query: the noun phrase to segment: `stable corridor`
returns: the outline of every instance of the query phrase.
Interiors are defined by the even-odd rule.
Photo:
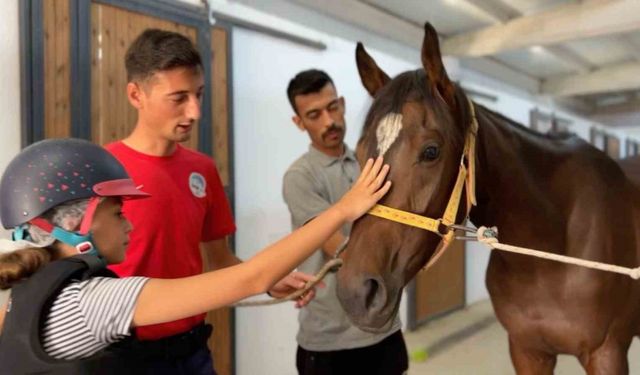
[[[496,321],[490,302],[484,301],[469,306],[439,319],[430,322],[416,331],[406,333],[405,336],[411,358],[409,375],[437,374],[456,375],[472,374],[477,375],[511,375],[515,373],[509,357],[506,330]],[[583,375],[584,371],[575,358],[563,355],[558,357],[558,363],[555,371],[555,375]],[[640,340],[635,338],[628,355],[630,362],[630,374],[640,374]]]

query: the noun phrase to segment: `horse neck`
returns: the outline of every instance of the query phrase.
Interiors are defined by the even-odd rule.
[[[478,106],[477,114],[479,125],[477,144],[476,192],[479,204],[469,214],[474,225],[497,226],[503,232],[522,232],[522,227],[530,228],[532,237],[536,233],[547,233],[553,237],[552,231],[557,231],[563,219],[556,211],[555,205],[546,194],[541,194],[547,180],[544,166],[553,165],[560,156],[544,146],[543,142],[525,130],[511,124],[485,109]]]

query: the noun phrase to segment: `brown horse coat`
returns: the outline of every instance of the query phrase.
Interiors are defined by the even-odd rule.
[[[640,266],[640,200],[640,192],[614,161],[582,140],[570,136],[556,137],[540,135],[484,107],[476,105],[479,128],[477,136],[477,206],[470,211],[470,219],[477,226],[497,226],[503,243],[629,267]],[[575,355],[589,374],[628,374],[627,352],[632,338],[640,333],[640,282],[625,276],[513,254],[493,251],[485,279],[497,317],[508,332],[512,360],[518,374],[552,374],[558,353]],[[390,113],[402,114],[402,129],[384,156],[391,167],[389,178],[395,183],[381,204],[431,217],[441,217],[454,182],[466,132],[470,122],[467,98],[461,89],[449,81],[441,59],[436,31],[427,23],[422,52],[423,69],[404,73],[391,80],[359,44],[356,56],[363,84],[375,99],[369,112],[357,150],[360,161],[377,154],[380,137],[376,133],[381,119]],[[338,274],[338,293],[344,307],[355,324],[364,329],[376,331],[386,326],[397,311],[402,289],[429,259],[440,239],[437,235],[372,216],[365,216],[355,223],[344,256],[345,264]],[[457,220],[463,221],[465,207],[462,203]]]

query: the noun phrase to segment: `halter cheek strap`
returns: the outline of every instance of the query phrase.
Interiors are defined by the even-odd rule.
[[[476,205],[475,188],[475,150],[478,127],[474,104],[468,98],[471,118],[471,123],[465,139],[465,146],[461,157],[458,175],[442,218],[435,219],[378,204],[371,209],[368,214],[403,224],[423,229],[443,237],[432,257],[424,268],[425,270],[431,267],[443,254],[454,238],[455,231],[450,228],[454,223],[462,197],[462,190],[466,185],[466,212],[464,216],[468,216],[471,207]],[[445,230],[441,231],[443,226]]]

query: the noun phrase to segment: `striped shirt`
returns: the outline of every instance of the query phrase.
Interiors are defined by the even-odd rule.
[[[115,278],[101,277],[95,277],[84,281],[74,281],[64,288],[53,303],[43,330],[43,346],[46,353],[55,358],[69,360],[85,358],[130,335],[133,314],[138,296],[148,278],[142,277]]]

